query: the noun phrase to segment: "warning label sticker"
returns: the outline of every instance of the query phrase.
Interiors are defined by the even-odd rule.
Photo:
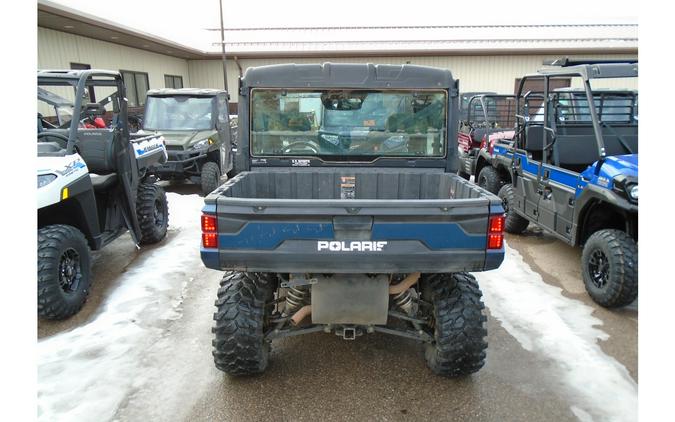
[[[341,186],[340,184],[341,199],[355,199],[356,184],[356,180],[355,176],[341,176]]]

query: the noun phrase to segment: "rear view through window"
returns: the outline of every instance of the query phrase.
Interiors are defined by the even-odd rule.
[[[143,124],[143,128],[147,130],[183,130],[187,131],[202,130],[209,130],[212,126],[213,97],[170,96],[172,97],[151,96],[147,98],[147,102]]]
[[[270,89],[253,90],[251,108],[251,149],[253,155],[280,156],[286,155],[347,157],[366,156],[394,156],[441,157],[445,155],[447,124],[447,97],[445,91],[370,91],[348,90],[296,91]]]

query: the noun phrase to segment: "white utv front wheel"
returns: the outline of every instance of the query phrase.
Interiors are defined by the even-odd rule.
[[[141,231],[140,244],[153,244],[159,242],[166,236],[168,225],[168,205],[165,192],[163,188],[153,183],[141,183],[138,188],[136,208],[136,212]]]
[[[87,298],[91,281],[91,262],[89,246],[84,236],[77,228],[67,225],[49,225],[38,230],[38,246],[37,250],[38,260],[38,315],[43,318],[56,320],[65,319],[77,313],[83,306]]]

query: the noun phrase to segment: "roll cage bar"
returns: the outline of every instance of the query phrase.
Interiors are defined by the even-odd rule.
[[[480,94],[470,97],[467,107],[467,123],[472,127],[472,111],[476,102],[478,102],[482,111],[482,116],[483,120],[486,125],[493,122],[498,122],[498,116],[492,116],[496,118],[491,119],[489,113],[489,108],[486,100],[489,99],[516,99],[516,96],[512,95],[496,94]],[[494,104],[495,115],[500,111],[497,103]]]
[[[127,114],[125,86],[120,73],[113,71],[94,69],[88,69],[84,70],[38,70],[38,85],[49,86],[63,86],[64,83],[75,87],[75,98],[73,106],[73,116],[68,134],[68,142],[65,150],[72,153],[77,139],[78,124],[73,122],[80,122],[82,111],[82,101],[84,90],[87,86],[107,86],[116,87],[120,108],[118,116],[118,122],[127,122]],[[123,124],[121,129],[125,138],[129,138],[128,128],[128,124]],[[98,77],[103,79],[95,79]]]
[[[543,105],[544,111],[543,128],[543,145],[546,145],[546,131],[550,132],[554,135],[554,131],[550,126],[551,115],[549,108],[551,90],[550,83],[551,78],[566,77],[580,77],[583,82],[583,89],[585,93],[595,137],[598,154],[602,162],[606,157],[606,150],[601,127],[596,108],[590,83],[592,79],[626,78],[638,77],[638,62],[628,60],[618,63],[612,62],[583,61],[584,64],[560,65],[561,67],[549,69],[541,69],[537,73],[525,75],[520,81],[515,100],[520,104],[522,98],[525,104],[529,96],[533,95],[532,91],[523,94],[523,89],[527,80],[540,79],[544,80]],[[517,113],[517,126],[521,121],[526,122],[526,116]],[[578,63],[569,60],[565,63]]]

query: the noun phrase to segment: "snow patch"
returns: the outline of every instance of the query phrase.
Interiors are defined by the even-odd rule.
[[[144,354],[161,336],[164,328],[170,321],[182,317],[182,300],[189,281],[185,269],[202,267],[199,254],[200,226],[199,215],[204,199],[196,195],[167,194],[169,205],[170,238],[158,247],[142,254],[138,263],[118,277],[113,292],[103,305],[100,314],[87,325],[38,341],[38,420],[49,421],[75,420],[80,421],[105,421],[113,418],[118,407],[129,393],[142,387],[146,380],[144,368],[149,357]]]
[[[476,274],[490,312],[515,339],[528,351],[540,354],[553,361],[556,369],[549,376],[559,378],[574,397],[576,404],[571,410],[583,422],[595,420],[600,421],[637,421],[637,386],[624,366],[603,352],[596,341],[609,339],[609,335],[595,326],[602,325],[602,321],[592,316],[593,308],[578,301],[561,296],[561,289],[547,284],[523,260],[518,252],[507,245],[505,260],[499,269]]]
[[[571,406],[571,409],[575,416],[582,422],[593,422],[593,419],[590,414],[576,406]]]

